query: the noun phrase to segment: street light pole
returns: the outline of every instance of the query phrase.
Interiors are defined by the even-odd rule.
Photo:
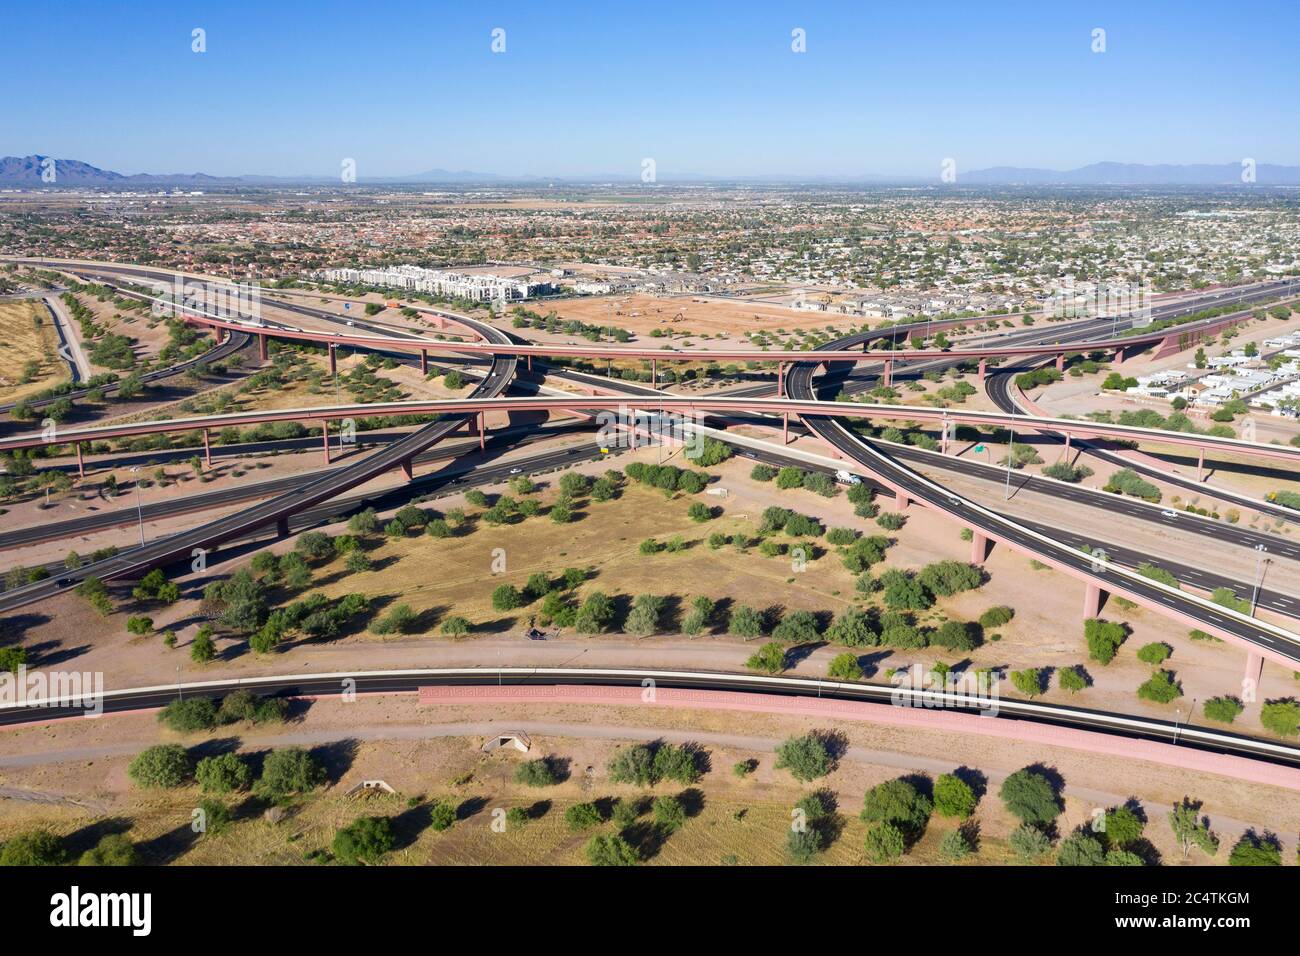
[[[1267,563],[1265,556],[1267,552],[1267,547],[1262,544],[1254,546],[1257,553],[1257,562],[1256,579],[1252,594],[1250,616],[1254,616],[1258,597],[1261,587]]]
[[[134,480],[137,505],[138,521],[140,544],[143,547],[145,543],[140,492],[139,466],[135,466],[130,469],[131,473],[137,476]]]
[[[1007,457],[1007,465],[1004,492],[1004,500],[1009,500],[1010,494],[1010,482],[1012,467],[1012,459],[1014,455],[1014,426],[1011,426]]]

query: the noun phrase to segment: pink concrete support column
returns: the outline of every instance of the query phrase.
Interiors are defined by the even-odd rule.
[[[401,460],[399,464],[408,481],[413,479],[413,459],[408,457]]]
[[[652,388],[657,388],[657,359],[651,358],[652,372]]]
[[[979,382],[983,383],[986,377],[987,371],[987,359],[982,358],[979,360],[978,371]]]
[[[1245,682],[1249,682],[1249,686],[1253,689],[1257,689],[1262,673],[1263,657],[1254,651],[1248,651],[1244,676],[1243,679],[1243,690],[1245,686]]]
[[[982,566],[987,558],[989,553],[990,543],[988,538],[983,534],[977,531],[972,534],[972,541],[970,563],[978,566]]]
[[[884,359],[884,366],[882,382],[884,387],[892,387],[892,371],[893,363],[892,359]]]
[[[83,458],[82,446],[80,442],[75,444],[77,458],[78,476],[80,478],[84,478],[85,474]],[[205,431],[205,439],[206,437],[206,429]]]
[[[329,440],[328,419],[322,420],[322,432],[324,459],[326,464],[331,463]]]
[[[903,511],[907,509],[909,500],[906,494],[900,491],[896,493],[895,506],[898,511]]]
[[[1203,446],[1199,449],[1197,471],[1197,482],[1202,482],[1203,480],[1205,450]]]
[[[532,370],[532,355],[530,354],[526,356],[527,369],[530,373]]]
[[[259,356],[260,360],[265,361],[269,359],[267,336],[263,334],[258,334],[259,352]]]
[[[478,434],[480,451],[485,451],[485,412],[480,412],[478,415]]]
[[[783,418],[782,441],[783,445],[788,444],[789,442],[788,434],[789,424],[789,412],[784,412],[782,416]]]
[[[1089,582],[1086,586],[1083,609],[1083,615],[1085,619],[1097,617],[1100,612],[1104,592],[1101,587],[1093,583]]]
[[[1071,443],[1072,437],[1070,433],[1066,433],[1065,438],[1065,449],[1068,454],[1071,450]]]
[[[1063,353],[1056,356],[1055,365],[1057,372],[1064,372],[1065,362],[1065,357]]]
[[[336,350],[333,343],[329,343],[328,348],[329,370],[331,375],[337,375],[337,370]]]
[[[205,466],[208,470],[212,468],[210,445],[210,438],[209,429],[204,428],[203,432],[204,452]]]
[[[777,397],[781,398],[785,397],[784,384],[784,362],[778,362],[778,372],[777,393]]]
[[[422,374],[427,375],[428,373],[428,355],[427,350],[420,350],[420,368]]]

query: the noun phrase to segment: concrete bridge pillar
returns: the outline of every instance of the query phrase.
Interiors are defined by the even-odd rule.
[[[1245,671],[1243,677],[1243,699],[1249,699],[1256,698],[1260,679],[1262,674],[1263,657],[1254,650],[1249,650],[1247,656]]]
[[[78,476],[80,478],[84,478],[85,474],[82,447],[82,443],[78,442],[75,445],[77,458]],[[206,429],[204,433],[206,438]]]
[[[422,349],[420,352],[420,364],[421,374],[426,375],[428,374],[428,355],[427,350]]]
[[[788,431],[789,432],[789,412],[784,412],[782,416],[783,417],[782,438],[782,445],[789,445]]]
[[[408,457],[401,460],[399,464],[408,481],[413,479],[413,457]]]
[[[900,511],[904,511],[908,508],[909,500],[908,495],[900,491],[896,492],[895,505],[896,510]]]
[[[328,346],[329,371],[331,376],[336,375],[337,373],[337,367],[336,350],[333,343],[329,343]]]
[[[269,357],[267,336],[263,334],[257,335],[259,347],[259,358],[263,361],[267,361]]]
[[[652,380],[651,382],[652,388],[657,388],[657,358],[651,358],[652,376]]]
[[[892,373],[893,363],[892,359],[885,359],[882,380],[883,387],[892,387]]]
[[[282,517],[277,519],[276,526],[277,536],[281,538],[285,538],[289,536],[289,526],[287,517]]]
[[[783,362],[778,362],[777,396],[779,398],[785,398],[784,379],[784,370],[785,366]]]
[[[973,531],[972,540],[970,563],[979,566],[983,565],[988,556],[990,548],[990,541],[985,535],[977,531]]]
[[[328,418],[322,421],[322,432],[324,459],[326,464],[330,464],[331,460],[329,442]]]
[[[1083,607],[1083,617],[1086,619],[1098,617],[1105,597],[1106,593],[1099,585],[1089,582],[1086,586]]]
[[[1055,367],[1058,372],[1064,372],[1065,362],[1065,357],[1064,353],[1056,355],[1055,363]]]
[[[987,372],[987,358],[982,358],[979,360],[978,371],[979,380],[982,384],[985,380]]]
[[[485,435],[486,431],[485,422],[485,412],[479,411],[477,418],[477,424],[480,452],[485,451]]]
[[[203,428],[203,435],[205,467],[208,469],[212,468],[210,445],[210,440],[209,429]]]
[[[1198,456],[1197,475],[1196,479],[1198,483],[1203,481],[1205,450],[1202,446],[1198,451]]]

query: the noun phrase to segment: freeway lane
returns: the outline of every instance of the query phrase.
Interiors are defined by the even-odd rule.
[[[136,524],[141,516],[148,522],[268,497],[290,490],[304,481],[304,474],[295,474],[258,482],[246,482],[230,488],[187,495],[149,503],[137,509],[135,505],[0,532],[0,550],[46,541],[78,536],[117,527]],[[498,452],[544,440],[584,428],[580,423],[560,423],[541,428],[526,426],[500,430],[491,434],[486,443],[488,452]],[[440,445],[433,450],[416,456],[413,462],[417,465],[477,454],[480,449],[475,439],[446,446]],[[394,432],[367,437],[367,444],[387,445],[402,439],[404,433]],[[319,451],[321,441],[314,439],[290,441],[308,443],[297,447]],[[405,485],[414,493],[423,477]],[[131,497],[124,492],[117,497],[129,502]]]
[[[1300,514],[1292,509],[1217,486],[1210,486],[1178,474],[1170,468],[1162,469],[1152,466],[1141,460],[1102,448],[1086,439],[1077,439],[1072,443],[1094,457],[1119,467],[1127,468],[1147,477],[1175,485],[1196,493],[1216,497],[1270,516],[1294,523],[1300,521]],[[1023,412],[1012,393],[1013,386],[1011,369],[1004,374],[990,375],[986,382],[986,389],[993,402],[1001,409],[1009,413]],[[1035,429],[1049,439],[1063,444],[1059,436],[1047,431]],[[1030,365],[1019,365],[1021,370]]]
[[[975,697],[958,692],[919,690],[902,687],[741,674],[656,669],[616,670],[612,669],[486,667],[276,676],[108,691],[103,697],[104,714],[162,707],[180,695],[218,697],[243,688],[268,696],[325,697],[341,694],[346,686],[360,693],[416,693],[421,686],[532,685],[644,686],[646,679],[663,688],[725,690],[776,695],[849,700],[896,706],[899,700],[915,705],[990,714],[987,719],[1032,721],[1100,731],[1136,739],[1152,740],[1291,766],[1300,765],[1300,749],[1281,743],[1218,730],[1108,712],[1027,701],[996,699],[997,715],[992,717],[989,697]],[[0,706],[0,727],[83,715],[82,708],[22,704]]]
[[[1053,536],[1044,537],[1041,533],[947,491],[892,458],[890,449],[849,431],[838,419],[817,415],[805,415],[803,421],[816,435],[899,493],[950,515],[953,519],[993,539],[1005,542],[1024,552],[1105,589],[1157,609],[1162,609],[1190,626],[1258,647],[1276,660],[1300,664],[1300,645],[1282,630],[1207,606],[1204,601],[1128,572],[1118,566],[1087,556]],[[808,360],[793,368],[788,379],[791,394],[804,399],[814,396],[812,377],[818,363]],[[852,347],[858,337],[851,336],[823,345],[827,349]]]
[[[288,492],[244,510],[149,543],[51,579],[42,580],[0,595],[0,613],[51,596],[91,575],[106,579],[128,577],[182,558],[190,558],[218,544],[242,538],[266,526],[279,523],[286,532],[288,517],[331,499],[391,469],[404,465],[462,425],[462,417],[454,417],[421,427],[359,462],[301,484]],[[517,359],[501,356],[475,390],[474,395],[495,396],[505,391],[514,377]],[[465,320],[473,330],[491,342],[505,342],[507,336],[489,325]]]

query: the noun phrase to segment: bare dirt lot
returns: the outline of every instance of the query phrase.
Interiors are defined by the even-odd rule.
[[[1006,838],[1016,824],[996,794],[1007,774],[1036,762],[1060,777],[1064,807],[1055,829],[1061,837],[1090,821],[1095,811],[1131,801],[1146,818],[1150,858],[1171,866],[1184,863],[1164,816],[1184,795],[1200,800],[1224,846],[1212,858],[1193,850],[1189,864],[1222,864],[1235,837],[1248,827],[1277,832],[1289,861],[1300,820],[1293,794],[1205,774],[1178,772],[1136,760],[1103,759],[1053,747],[1029,754],[1013,742],[848,721],[832,729],[798,716],[749,715],[740,729],[731,713],[634,707],[421,705],[410,695],[315,701],[299,709],[288,724],[257,728],[242,724],[183,737],[159,727],[152,713],[58,723],[0,734],[0,840],[39,825],[61,835],[75,855],[106,832],[126,832],[147,862],[182,864],[296,864],[325,858],[336,830],[362,814],[393,817],[399,846],[385,861],[400,864],[581,864],[591,834],[618,832],[607,816],[613,802],[679,794],[690,815],[676,832],[656,831],[645,812],[630,832],[648,865],[782,864],[790,861],[784,848],[795,801],[817,790],[836,807],[830,843],[817,862],[842,865],[865,864],[860,810],[866,789],[894,777],[960,771],[982,794],[972,823],[979,845],[967,866],[1016,862]],[[257,762],[270,748],[305,746],[325,764],[329,779],[323,791],[285,801],[286,818],[277,824],[262,818],[267,801],[246,792],[224,798],[236,817],[225,832],[196,835],[190,826],[192,810],[204,796],[197,787],[147,792],[132,786],[125,769],[135,754],[150,744],[175,741],[199,756],[235,749]],[[696,744],[706,754],[706,771],[697,784],[642,788],[610,782],[605,766],[618,747],[657,740]],[[775,765],[774,748],[789,736],[828,729],[842,733],[839,762],[829,775],[802,786]],[[936,815],[900,864],[945,863],[938,844],[958,821]],[[552,787],[531,788],[514,781],[521,760],[552,756],[565,779]],[[507,729],[529,733],[533,749],[527,756],[511,750],[482,754],[483,739]],[[564,822],[567,807],[589,800],[605,808],[606,822],[575,833]],[[448,800],[457,810],[457,822],[441,833],[427,826],[430,799]],[[379,779],[398,791],[395,795],[344,796],[355,782]],[[503,813],[514,806],[528,811],[528,822],[501,826]],[[754,761],[755,770],[742,778],[731,770],[740,761]]]
[[[58,335],[48,311],[40,301],[0,302],[0,402],[10,403],[35,394],[70,378],[67,366],[58,356]]]

